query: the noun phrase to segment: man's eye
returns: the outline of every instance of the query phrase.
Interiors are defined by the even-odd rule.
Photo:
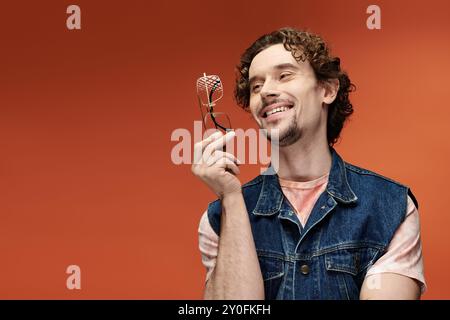
[[[261,85],[259,84],[255,84],[257,85],[253,85],[252,88],[252,92],[255,92],[260,89]]]
[[[290,76],[292,74],[290,73],[283,73],[280,75],[280,79],[283,79]]]

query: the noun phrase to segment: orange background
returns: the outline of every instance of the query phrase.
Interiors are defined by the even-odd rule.
[[[81,8],[82,30],[70,31],[66,29],[66,7],[74,2],[44,1],[2,3],[0,14],[0,151],[0,298],[96,298],[201,299],[205,273],[198,250],[197,228],[200,216],[215,195],[190,173],[190,165],[174,166],[169,155],[176,143],[169,139],[175,128],[193,129],[193,121],[200,119],[195,94],[195,81],[203,72],[219,74],[224,82],[225,95],[219,106],[230,115],[235,128],[255,127],[249,116],[235,106],[232,96],[235,66],[243,50],[260,35],[283,26],[305,27],[324,36],[358,87],[352,99],[356,111],[336,148],[347,161],[378,172],[411,186],[420,203],[425,272],[429,287],[424,299],[450,299],[449,249],[450,221],[446,200],[447,182],[450,178],[449,120],[447,83],[450,66],[449,20],[450,6],[447,1],[129,1],[75,1]],[[81,267],[81,290],[67,290],[65,270],[70,263]],[[368,30],[366,9],[371,3],[381,6],[382,30]],[[243,165],[241,179],[246,182],[258,173],[259,166]]]

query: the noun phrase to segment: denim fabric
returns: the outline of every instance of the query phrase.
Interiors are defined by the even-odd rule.
[[[329,148],[332,155],[332,164],[326,190],[321,194],[313,208],[303,229],[293,208],[283,194],[276,175],[260,175],[243,186],[243,193],[263,277],[266,299],[358,299],[363,280],[369,267],[384,254],[395,232],[405,218],[408,193],[418,208],[416,200],[408,187],[370,171],[345,163],[333,148]],[[220,228],[221,202],[217,200],[208,205],[208,219],[214,231],[220,236]]]

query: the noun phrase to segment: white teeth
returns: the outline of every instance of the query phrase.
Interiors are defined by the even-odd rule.
[[[278,112],[282,112],[287,110],[290,108],[286,107],[280,107],[276,108],[267,112],[266,115],[266,116],[270,116],[270,115]]]

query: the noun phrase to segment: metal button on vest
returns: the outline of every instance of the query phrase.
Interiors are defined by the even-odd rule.
[[[300,267],[301,273],[305,275],[309,274],[309,266],[305,264]]]

